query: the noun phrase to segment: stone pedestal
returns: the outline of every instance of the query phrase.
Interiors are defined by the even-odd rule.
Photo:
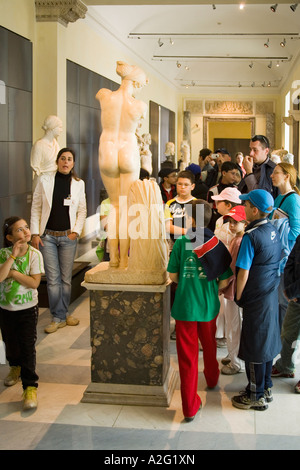
[[[82,285],[90,291],[91,345],[92,349],[91,372],[92,381],[85,391],[82,401],[96,403],[159,406],[168,407],[175,389],[178,375],[170,365],[169,343],[170,333],[170,285],[124,285],[100,284],[84,282]]]

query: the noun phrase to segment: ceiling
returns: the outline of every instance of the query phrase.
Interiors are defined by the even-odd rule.
[[[122,1],[82,0],[89,7],[85,20],[112,40],[123,50],[132,55],[140,66],[148,70],[178,90],[185,93],[240,91],[250,93],[269,93],[279,92],[291,70],[300,53],[300,4],[293,12],[290,1],[279,2],[275,12],[271,11],[272,2],[244,1],[220,1],[213,4],[202,0],[186,2],[172,1],[148,1]],[[242,2],[245,8],[239,8]],[[284,48],[279,44],[284,41]]]

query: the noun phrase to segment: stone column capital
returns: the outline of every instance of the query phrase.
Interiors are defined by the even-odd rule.
[[[84,18],[87,8],[80,0],[35,0],[36,14],[36,20],[40,22],[58,22],[63,25],[67,26],[69,22],[76,22],[79,18]]]

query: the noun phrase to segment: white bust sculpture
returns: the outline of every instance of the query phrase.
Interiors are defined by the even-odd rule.
[[[175,154],[175,144],[172,142],[167,142],[165,148],[165,156],[167,157],[176,155]]]
[[[150,151],[151,139],[151,134],[147,133],[142,135],[142,144],[140,149],[141,163],[141,168],[142,168],[148,171],[149,175],[153,174],[152,173],[152,152]]]
[[[130,243],[128,232],[127,198],[130,186],[134,181],[139,179],[140,167],[140,156],[136,133],[139,121],[146,116],[147,106],[143,101],[136,100],[134,96],[138,90],[145,86],[148,82],[146,75],[139,67],[130,65],[118,60],[116,71],[122,80],[118,90],[100,89],[95,97],[100,101],[102,131],[99,143],[99,164],[101,176],[110,200],[111,208],[108,220],[108,234],[110,253],[110,267],[126,268],[128,264],[128,252]]]
[[[37,177],[46,172],[52,172],[57,170],[56,160],[58,152],[60,148],[57,139],[62,131],[62,123],[61,119],[53,115],[49,115],[45,120],[42,128],[45,132],[43,137],[35,142],[31,151],[31,158],[30,163],[34,173],[33,185],[35,188]]]
[[[182,141],[180,151],[181,149],[181,159],[180,170],[184,170],[190,163],[190,147],[187,141],[183,140],[185,141]]]

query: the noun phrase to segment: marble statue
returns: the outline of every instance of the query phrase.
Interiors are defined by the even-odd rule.
[[[57,170],[56,158],[60,148],[57,139],[62,131],[62,123],[61,119],[53,115],[49,115],[45,120],[42,128],[45,132],[44,136],[36,141],[33,146],[31,152],[30,163],[33,170],[33,190],[36,188],[37,177],[46,172],[52,172]]]
[[[98,92],[96,96],[100,104],[102,131],[99,143],[99,166],[102,179],[111,203],[111,208],[108,221],[108,235],[110,251],[110,268],[126,268],[128,264],[128,252],[130,242],[128,232],[127,198],[130,186],[134,181],[139,179],[140,165],[140,157],[136,134],[138,125],[145,116],[147,111],[147,104],[134,98],[134,95],[149,82],[146,75],[139,67],[130,65],[122,61],[118,61],[116,71],[121,78],[121,84],[118,90],[114,91],[102,88]]]
[[[148,171],[149,175],[151,175],[153,170],[152,165],[152,152],[150,151],[151,139],[151,134],[147,133],[142,135],[142,144],[140,148],[141,165],[141,169],[142,168]]]
[[[85,281],[90,283],[140,285],[160,285],[166,283],[168,279],[167,270],[169,251],[169,246],[166,237],[163,206],[160,188],[155,181],[144,179],[143,181],[139,180],[134,181],[131,185],[128,196],[128,229],[130,237],[130,255],[127,270],[111,269],[107,269],[107,263],[101,263],[97,266],[87,271],[85,275]]]
[[[180,150],[181,152],[181,156],[180,171],[186,170],[185,169],[188,165],[189,167],[190,161],[190,147],[187,141],[182,141]]]
[[[165,155],[168,160],[168,157],[173,157],[175,154],[175,144],[172,142],[167,142],[165,148]]]

